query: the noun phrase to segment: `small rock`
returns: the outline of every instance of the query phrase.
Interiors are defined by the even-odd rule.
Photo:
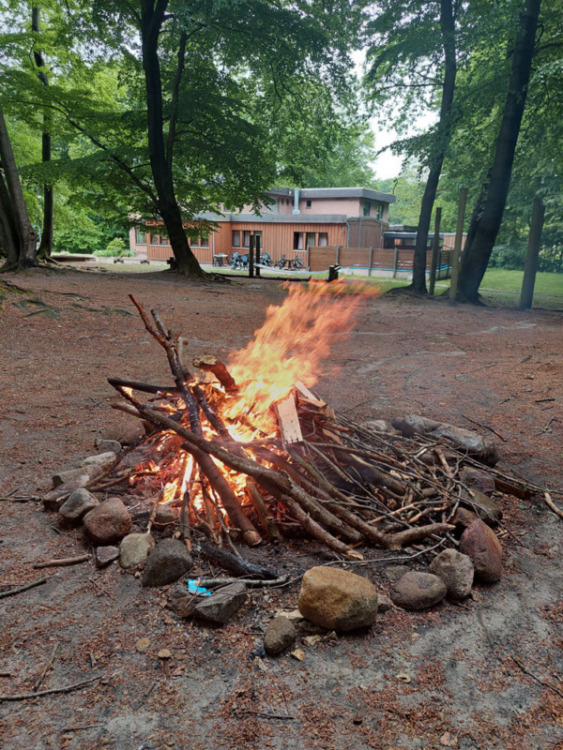
[[[198,602],[199,598],[189,593],[184,584],[181,583],[174,587],[169,593],[167,599],[167,605],[179,618],[189,618],[193,613],[195,606]]]
[[[296,638],[296,630],[294,626],[288,618],[281,616],[277,616],[269,622],[266,628],[264,636],[264,648],[269,655],[275,655],[280,653],[293,645]]]
[[[391,425],[383,419],[370,419],[372,420],[367,420],[362,423],[361,426],[366,429],[375,432],[391,432]]]
[[[120,564],[122,568],[127,569],[134,567],[141,564],[146,561],[150,552],[155,545],[155,543],[150,533],[132,533],[123,538],[119,547]]]
[[[130,422],[126,422],[115,427],[109,427],[102,431],[101,439],[113,440],[123,445],[128,446],[133,444],[142,438],[146,434],[142,423],[136,420]]]
[[[445,584],[447,588],[447,596],[453,599],[457,600],[465,598],[470,594],[474,576],[474,568],[471,559],[466,555],[454,549],[446,549],[441,552],[432,562],[429,567],[429,571],[433,574],[438,576]]]
[[[52,476],[52,484],[54,489],[64,484],[70,484],[75,480],[82,481],[82,477],[86,476],[89,478],[78,486],[84,486],[91,479],[103,472],[103,467],[92,465],[87,467],[83,466],[79,468],[72,469],[55,472]]]
[[[282,616],[286,618],[291,621],[295,626],[304,621],[304,617],[303,616],[298,609],[289,611],[283,610],[279,610],[275,611],[274,616]]]
[[[119,549],[115,546],[100,546],[95,549],[94,558],[95,566],[100,569],[106,567],[114,561],[118,559],[119,555]]]
[[[459,507],[451,522],[455,525],[464,528],[466,528],[478,518],[476,514],[466,508]]]
[[[301,649],[297,649],[290,653],[293,658],[301,662],[305,660],[306,656],[304,651]]]
[[[197,603],[193,613],[202,619],[221,625],[226,623],[235,615],[245,602],[247,597],[247,592],[245,584],[240,582],[235,582],[216,590],[210,597],[206,597]]]
[[[493,583],[499,581],[502,573],[502,547],[494,531],[485,523],[478,518],[464,531],[460,539],[460,551],[470,557],[475,569],[475,579],[487,583]]]
[[[158,651],[158,658],[162,660],[167,660],[172,658],[172,654],[170,650],[165,648]]]
[[[495,490],[495,482],[493,477],[488,473],[479,469],[471,467],[464,467],[460,473],[460,481],[469,488],[478,490],[486,495],[491,495]]]
[[[471,509],[479,518],[492,525],[498,524],[502,517],[502,512],[494,500],[483,493],[476,489],[473,489],[468,492],[463,492],[462,497],[462,503]]]
[[[82,462],[82,466],[105,466],[115,461],[116,457],[116,453],[110,451],[87,457]]]
[[[154,525],[166,525],[174,523],[177,521],[178,517],[177,513],[174,508],[173,508],[168,505],[158,505],[155,516],[154,521]]]
[[[130,530],[132,523],[131,517],[127,509],[122,500],[118,497],[110,497],[105,501],[84,516],[84,525],[87,532],[91,539],[100,544],[109,544],[121,540]]]
[[[94,495],[84,488],[81,488],[74,491],[63,503],[59,509],[60,516],[66,521],[70,523],[77,523],[90,511],[98,506],[99,502]]]
[[[452,748],[458,748],[459,745],[457,737],[449,732],[447,732],[441,736],[440,740],[440,744],[445,747]]]
[[[347,571],[326,566],[318,566],[308,570],[303,577],[298,604],[299,610],[303,616],[317,625],[329,630],[344,632],[371,625],[374,621],[377,613],[378,603],[377,591],[369,580]]]
[[[430,607],[438,603],[445,597],[447,590],[445,583],[437,576],[429,573],[424,573],[413,571],[409,571],[398,581],[394,585],[391,591],[391,600],[395,605],[407,610],[414,611],[425,609]]]
[[[393,604],[390,598],[384,594],[378,593],[378,614],[387,612],[393,608]]]
[[[193,565],[193,561],[185,545],[177,539],[165,539],[155,546],[150,555],[142,577],[142,585],[146,587],[163,586],[174,582],[186,573]]]
[[[54,489],[45,494],[42,498],[44,509],[48,511],[58,511],[67,498],[71,494],[76,490],[85,486],[90,480],[89,474],[83,474],[70,481],[60,485]]]
[[[316,645],[320,642],[323,641],[323,637],[321,635],[317,634],[315,635],[306,636],[303,640],[306,645],[311,646],[311,647]],[[333,631],[328,635],[332,635]]]
[[[116,454],[120,453],[122,449],[121,443],[116,440],[98,439],[95,443],[95,447],[99,449],[100,453],[112,452]]]
[[[411,571],[409,567],[405,565],[390,565],[385,568],[384,574],[387,579],[393,583],[397,581],[408,572]]]

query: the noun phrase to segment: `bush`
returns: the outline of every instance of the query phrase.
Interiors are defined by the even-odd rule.
[[[127,248],[124,240],[120,237],[116,237],[108,243],[107,247],[104,249],[94,251],[94,255],[100,257],[117,257],[134,256],[135,253]]]

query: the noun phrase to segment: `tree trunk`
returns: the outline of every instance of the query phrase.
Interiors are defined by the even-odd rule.
[[[456,55],[455,22],[452,6],[452,0],[441,0],[440,7],[440,25],[444,52],[445,66],[439,122],[435,140],[431,150],[430,163],[430,169],[421,204],[413,262],[413,275],[412,288],[415,293],[426,294],[426,268],[428,236],[434,202],[444,159],[450,139],[451,127],[451,117],[457,70]]]
[[[43,259],[51,256],[53,247],[53,222],[54,200],[52,183],[44,182],[43,226],[41,240],[38,252],[38,257]],[[42,150],[42,164],[51,162],[51,131],[52,118],[46,112],[43,117]],[[46,88],[48,85],[48,79],[45,69],[45,61],[41,50],[34,50],[34,59],[37,70],[37,77]],[[32,7],[32,31],[39,34],[40,30],[40,7]]]
[[[458,295],[463,299],[477,303],[479,298],[478,290],[487,267],[494,244],[501,224],[509,188],[516,146],[524,110],[534,51],[541,0],[525,0],[524,8],[521,14],[512,59],[512,64],[504,110],[496,146],[494,161],[489,175],[488,182],[481,193],[474,209],[461,264]]]
[[[4,117],[2,108],[0,103],[0,177],[1,184],[0,195],[3,235],[8,231],[8,260],[5,267],[15,267],[19,269],[37,265],[36,233],[30,222],[11,144]]]
[[[158,208],[166,228],[174,256],[176,270],[185,275],[201,277],[205,275],[189,246],[183,227],[181,212],[175,194],[172,173],[172,164],[167,162],[163,128],[163,110],[161,76],[158,54],[158,43],[168,0],[142,0],[141,28],[143,65],[146,85],[148,120],[148,140],[152,173],[158,198]]]

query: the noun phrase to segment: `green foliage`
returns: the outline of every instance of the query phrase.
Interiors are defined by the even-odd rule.
[[[106,248],[94,251],[94,255],[101,257],[118,257],[133,256],[136,254],[128,248],[123,238],[117,237],[110,241]]]

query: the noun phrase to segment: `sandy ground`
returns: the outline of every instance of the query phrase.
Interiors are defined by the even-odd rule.
[[[98,681],[75,691],[0,704],[0,747],[7,749],[123,750],[277,748],[344,750],[453,747],[462,750],[552,750],[563,748],[561,657],[561,522],[538,497],[529,500],[503,499],[505,573],[498,586],[476,586],[474,597],[458,607],[448,603],[419,615],[393,610],[380,616],[370,631],[326,640],[312,647],[301,641],[306,658],[253,659],[265,623],[275,608],[295,608],[300,583],[268,593],[253,593],[248,604],[228,626],[218,630],[179,620],[164,607],[165,592],[141,589],[138,579],[113,567],[98,572],[90,564],[47,570],[48,583],[0,602],[0,697],[28,693],[56,648],[52,666],[40,688],[46,690],[98,677]],[[40,503],[4,499],[48,488],[52,471],[72,466],[94,451],[94,438],[122,418],[108,406],[114,395],[104,379],[112,375],[168,383],[167,363],[143,329],[126,295],[132,291],[148,306],[156,306],[170,326],[187,334],[193,354],[210,351],[223,355],[246,344],[270,304],[279,304],[287,293],[274,282],[245,280],[231,284],[193,284],[162,274],[133,275],[65,270],[61,273],[34,271],[6,278],[30,293],[4,292],[0,321],[1,457],[0,592],[35,579],[42,573],[31,566],[39,560],[77,555],[86,549],[80,532],[62,532]],[[316,389],[336,408],[359,420],[413,412],[498,434],[502,465],[542,485],[561,486],[562,366],[561,313],[449,307],[445,302],[383,297],[364,302],[353,333],[345,340],[337,337]],[[256,555],[271,566],[298,572],[331,556],[295,543],[279,552],[264,546]],[[387,592],[393,569],[404,555],[381,554],[371,565],[356,570]],[[151,644],[145,653],[136,651],[136,639],[146,636]],[[163,662],[156,654],[167,647],[173,658]]]

